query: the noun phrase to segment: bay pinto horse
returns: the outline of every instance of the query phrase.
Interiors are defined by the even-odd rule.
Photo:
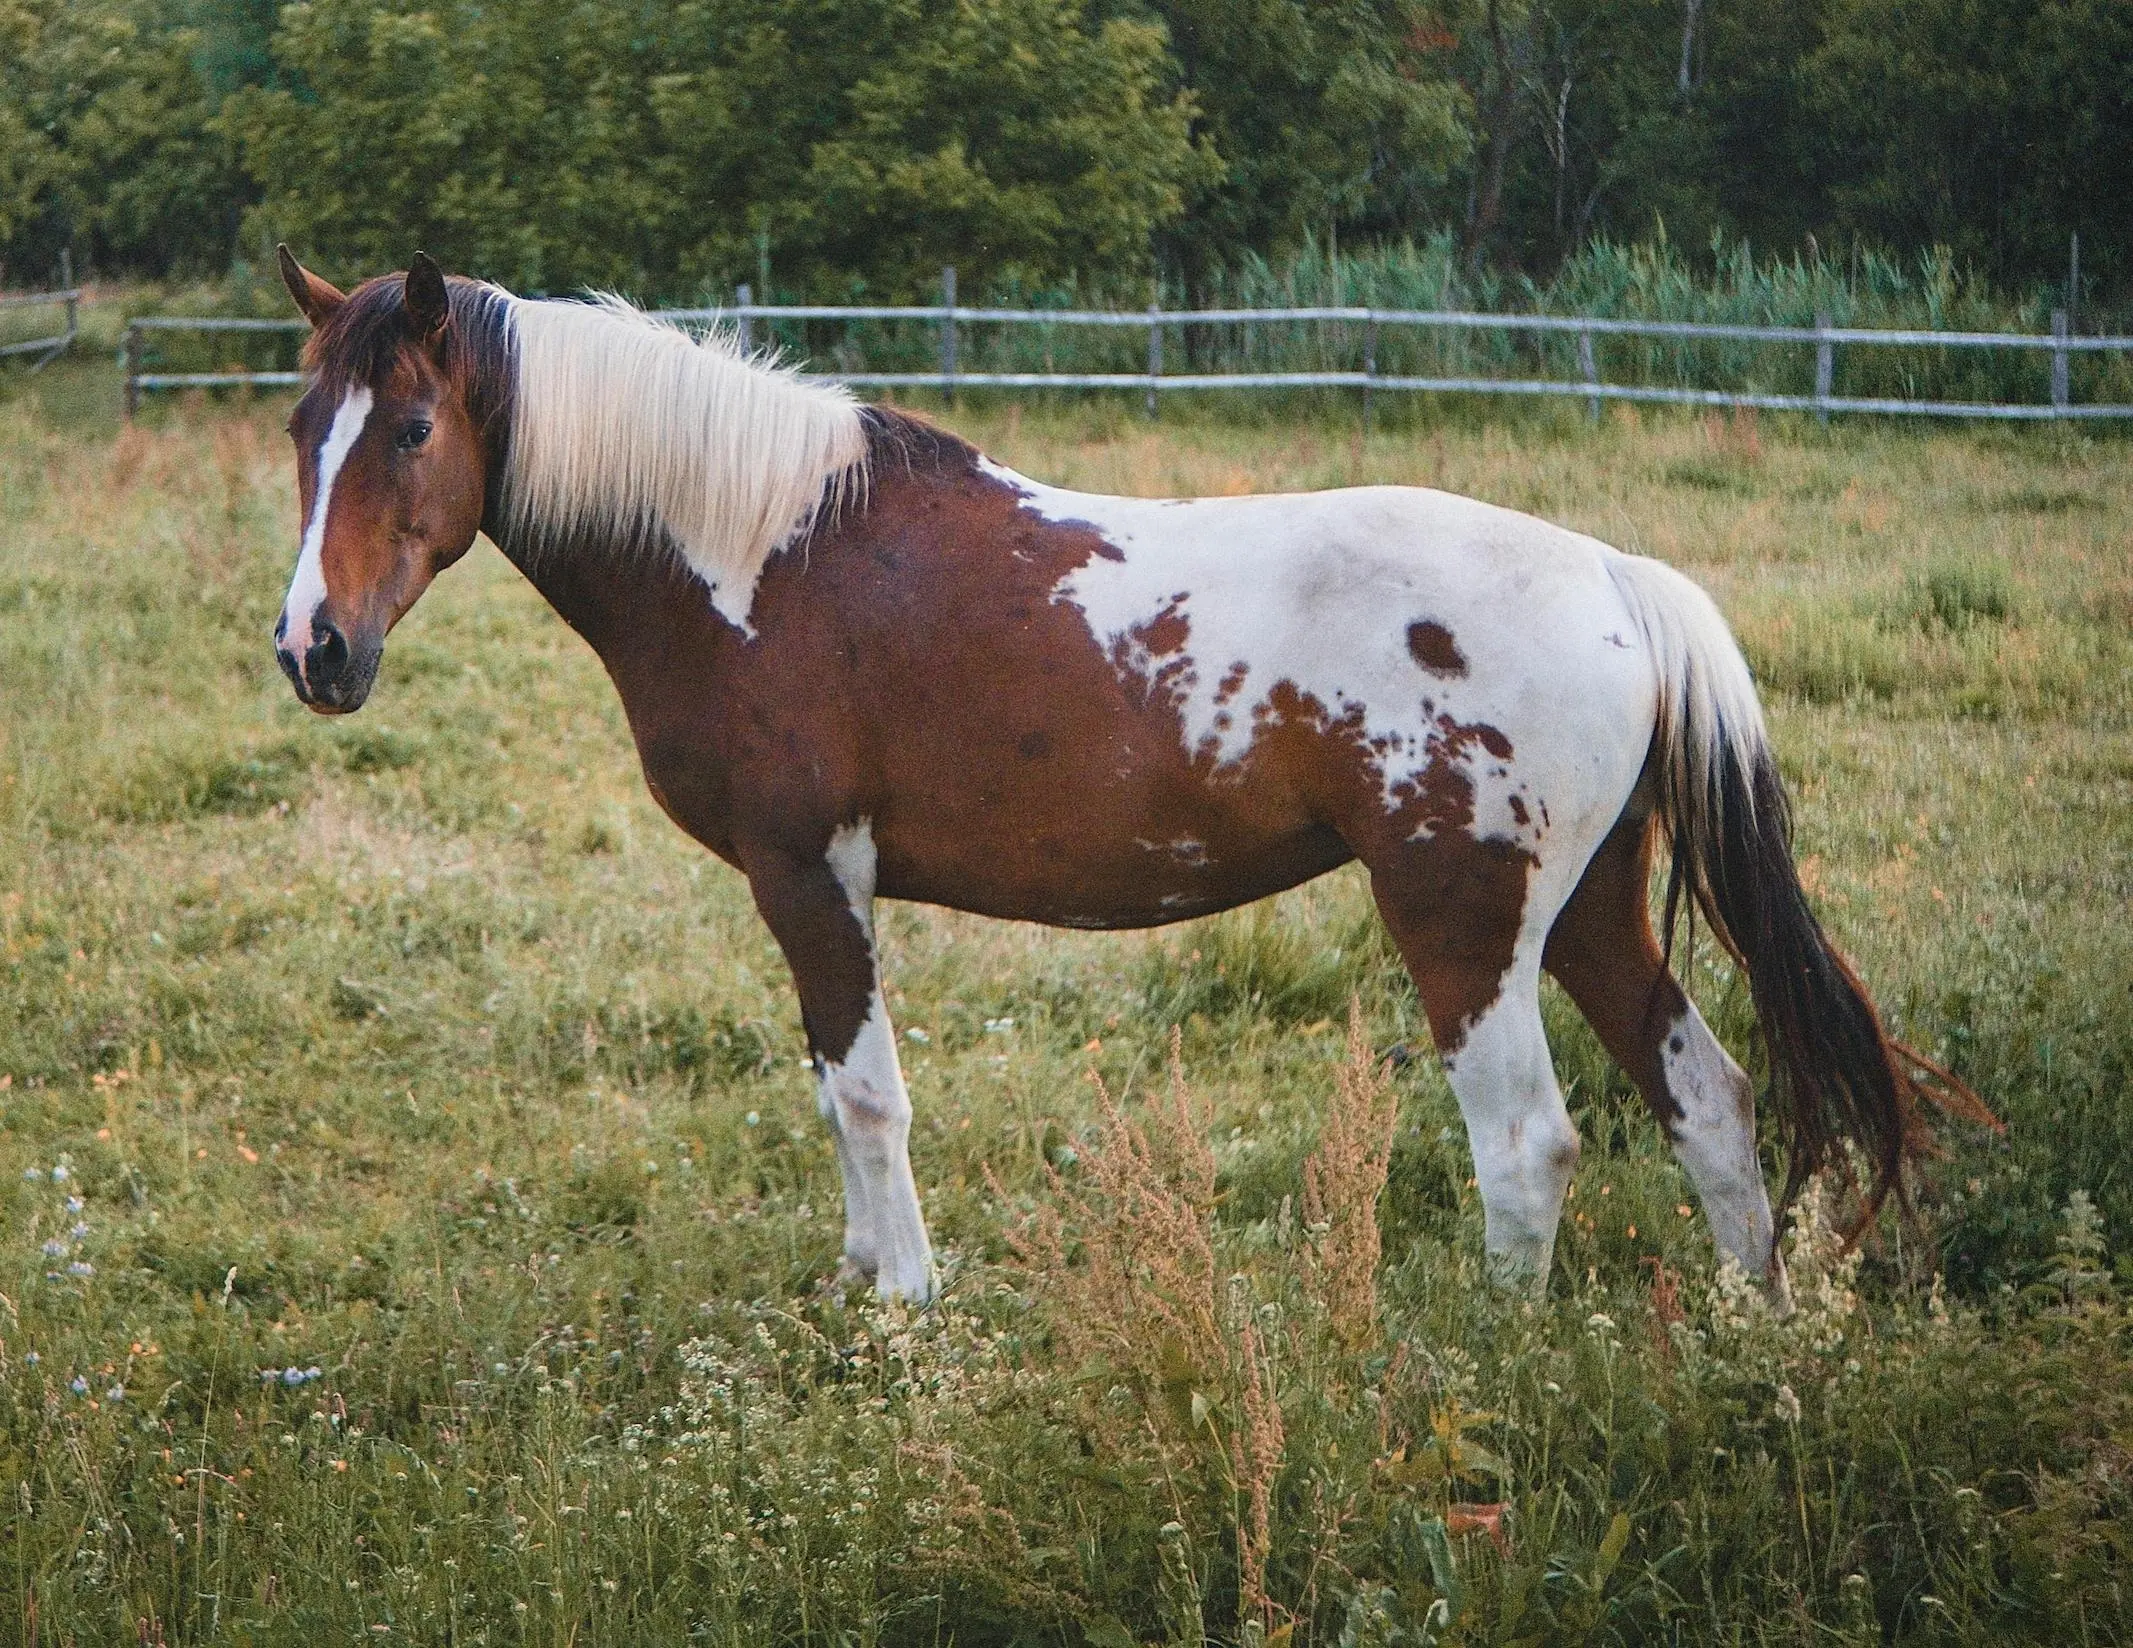
[[[1153,927],[1258,900],[1358,858],[1423,1004],[1470,1137],[1493,1275],[1543,1279],[1580,1143],[1551,1069],[1536,989],[1544,966],[1559,980],[1664,1123],[1724,1250],[1783,1294],[1748,1082],[1672,979],[1646,905],[1655,835],[1672,843],[1677,880],[1744,965],[1769,1052],[1794,1188],[1851,1140],[1871,1163],[1868,1214],[1898,1182],[1921,1089],[1805,901],[1790,853],[1786,800],[1746,664],[1710,599],[1669,567],[1507,510],[1432,491],[1380,486],[1305,495],[1158,501],[1074,494],[1015,475],[953,435],[605,301],[530,301],[442,272],[428,257],[342,294],[281,251],[283,277],[310,323],[307,386],[292,415],[303,519],[299,560],[274,639],[300,700],[326,714],[362,706],[391,627],[484,530],[599,655],[621,695],[652,795],[682,829],[741,872],[791,968],[847,1199],[844,1266],[890,1296],[929,1297],[932,1257],[906,1148],[911,1112],[879,976],[873,905],[882,896],[1079,929]]]

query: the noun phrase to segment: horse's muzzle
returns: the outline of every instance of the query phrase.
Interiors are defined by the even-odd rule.
[[[319,714],[351,713],[363,705],[374,682],[383,648],[374,644],[351,644],[340,628],[320,616],[310,625],[310,642],[300,658],[286,644],[286,618],[277,623],[275,637],[277,661],[301,701]]]

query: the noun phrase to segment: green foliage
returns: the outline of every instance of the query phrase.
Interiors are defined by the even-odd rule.
[[[217,99],[194,65],[199,36],[174,24],[157,0],[12,0],[0,10],[0,256],[21,285],[46,284],[62,247],[72,246],[78,263],[103,263],[150,273],[224,265],[247,192],[233,153],[214,128]]]
[[[1438,32],[1434,7],[1403,0],[1307,7],[1270,0],[1158,0],[1152,8],[1167,26],[1179,78],[1200,103],[1203,135],[1225,167],[1218,183],[1201,191],[1190,216],[1165,235],[1190,286],[1198,292],[1219,269],[1249,251],[1287,251],[1330,229],[1397,234],[1439,215],[1443,185],[1471,146],[1467,95],[1431,61],[1430,43]]]
[[[17,282],[39,282],[70,241],[81,264],[148,275],[263,265],[268,236],[285,233],[340,276],[400,265],[416,242],[471,271],[546,292],[592,283],[690,301],[748,279],[767,297],[922,297],[951,262],[972,294],[1063,287],[1138,304],[1152,272],[1204,299],[1257,256],[1281,266],[1311,242],[1353,249],[1449,236],[1464,277],[1547,276],[1596,246],[1687,245],[1704,277],[1748,245],[1849,273],[1879,247],[1907,269],[1921,256],[2101,319],[2127,304],[2133,256],[2116,202],[2133,187],[2133,24],[2116,0],[1778,0],[1753,8],[1624,0],[956,0],[565,0],[307,0],[10,0],[0,11],[0,255]],[[2068,236],[2083,236],[2083,287],[2068,292]]]
[[[1146,266],[1151,231],[1181,211],[1186,191],[1212,164],[1188,139],[1189,100],[1160,94],[1161,34],[1128,19],[1092,24],[1078,0],[988,0],[959,7],[891,0],[827,9],[815,5],[647,4],[620,15],[612,5],[464,4],[414,11],[363,0],[313,0],[285,11],[275,50],[290,85],[239,93],[225,117],[267,193],[262,220],[343,276],[400,265],[414,246],[530,291],[601,285],[684,296],[762,274],[792,290],[855,289],[898,298],[923,294],[944,263],[958,260],[977,278],[1124,277]]]
[[[2127,250],[2110,204],[2133,190],[2133,13],[2113,0],[2013,0],[1984,9],[1960,0],[1854,0],[1826,11],[1822,39],[1800,68],[1808,108],[1828,129],[1828,194],[1835,219],[1885,243],[1951,246],[1960,258],[1991,270],[2065,270],[2070,232],[2080,231],[2092,270],[2125,280]]]

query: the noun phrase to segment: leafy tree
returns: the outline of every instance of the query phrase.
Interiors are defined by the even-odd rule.
[[[1944,244],[2001,278],[2055,274],[2066,267],[2069,233],[2081,230],[2094,271],[2123,278],[2130,273],[2126,202],[2133,193],[2133,8],[2118,0],[1844,0],[1831,8],[1826,39],[1807,64],[1813,112],[1832,132],[1828,169],[1833,216],[1855,233],[1901,245]]]
[[[1343,0],[1333,5],[1303,0],[1155,0],[1152,10],[1167,25],[1182,82],[1201,104],[1203,134],[1225,167],[1219,182],[1202,191],[1189,218],[1166,238],[1189,274],[1248,250],[1272,254],[1295,247],[1309,234],[1416,234],[1430,226],[1439,190],[1470,148],[1468,95],[1445,74],[1438,53],[1446,38],[1432,6],[1420,0]]]
[[[978,277],[1112,277],[1148,266],[1151,232],[1183,211],[1186,188],[1212,169],[1189,135],[1190,100],[1161,94],[1162,36],[1131,19],[1093,23],[1078,0],[691,0],[675,5],[451,0],[422,11],[358,0],[314,0],[285,10],[275,52],[289,86],[242,91],[228,109],[274,226],[342,273],[398,265],[418,242],[451,262],[536,290],[592,283],[679,294],[746,276],[767,259],[790,286],[845,283],[900,296],[924,291],[943,262],[958,261]]]
[[[198,37],[176,27],[147,0],[0,0],[0,244],[10,265],[32,280],[44,278],[62,246],[72,245],[81,261],[160,273],[175,267],[218,268],[227,258],[243,201],[243,184],[227,146],[213,129],[214,103],[192,60]]]
[[[37,282],[70,242],[80,263],[147,273],[224,265],[254,204],[247,245],[278,231],[344,276],[400,264],[416,244],[529,291],[603,284],[658,298],[694,296],[745,278],[784,294],[922,297],[952,261],[973,293],[997,282],[1135,288],[1156,267],[1205,292],[1248,259],[1458,231],[1472,270],[1543,274],[1594,241],[1750,245],[1768,252],[1937,247],[2001,283],[2060,283],[2070,232],[2080,231],[2092,300],[2133,293],[2133,4],[2118,0],[304,0],[0,0],[0,268]]]
[[[0,245],[8,245],[41,216],[43,199],[60,162],[49,135],[34,121],[40,87],[37,73],[52,7],[29,0],[0,0]]]

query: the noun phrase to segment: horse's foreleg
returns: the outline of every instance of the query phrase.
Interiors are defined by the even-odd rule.
[[[846,1197],[845,1268],[872,1278],[882,1296],[925,1301],[933,1288],[931,1250],[907,1153],[912,1109],[897,1060],[894,1036],[879,980],[873,929],[874,854],[870,836],[864,824],[838,831],[825,857],[802,863],[776,852],[746,856],[744,862],[758,907],[792,968],[819,1083],[818,1101],[836,1140]]]
[[[1570,995],[1609,1051],[1631,1077],[1666,1131],[1706,1210],[1718,1247],[1782,1294],[1785,1281],[1772,1246],[1772,1214],[1757,1154],[1753,1084],[1722,1047],[1670,974],[1650,923],[1647,896],[1652,836],[1645,816],[1626,812],[1595,856],[1549,935],[1544,963]]]
[[[1500,913],[1446,900],[1441,887],[1412,884],[1397,871],[1373,871],[1373,889],[1379,908],[1417,986],[1466,1127],[1485,1219],[1485,1247],[1493,1279],[1506,1286],[1544,1286],[1564,1199],[1581,1147],[1554,1075],[1538,1005],[1538,945],[1517,939],[1518,906],[1514,897]],[[1482,929],[1494,921],[1503,925],[1492,937]]]

